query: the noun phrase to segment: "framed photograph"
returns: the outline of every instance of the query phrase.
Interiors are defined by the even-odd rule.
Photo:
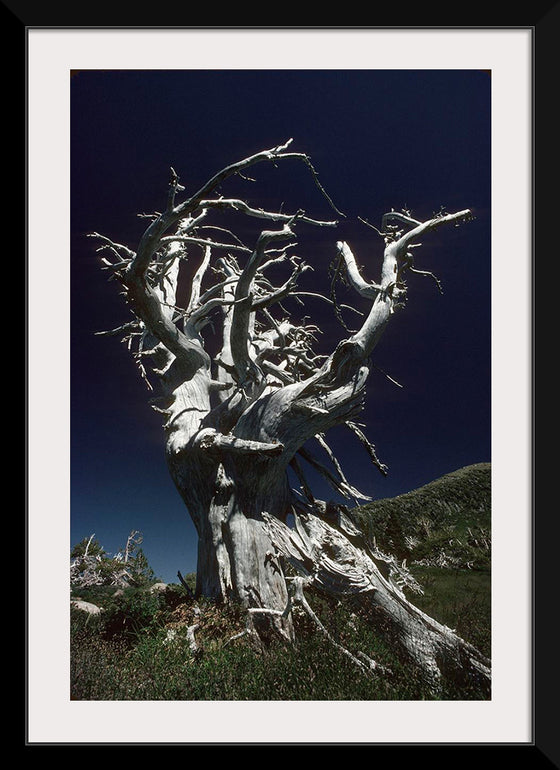
[[[534,647],[533,322],[534,302],[533,145],[535,27],[60,27],[28,25],[25,30],[27,63],[27,124],[28,498],[27,745],[121,744],[232,745],[536,746]],[[336,220],[336,229],[312,242],[318,257],[309,267],[311,285],[298,296],[310,313],[297,331],[300,346],[305,329],[334,351],[339,340],[372,340],[366,401],[359,425],[352,411],[353,437],[335,434],[328,447],[318,427],[322,449],[336,454],[337,490],[354,504],[395,498],[475,465],[491,482],[491,526],[471,538],[492,541],[488,584],[490,687],[485,697],[378,696],[205,698],[200,696],[77,695],[70,675],[69,556],[74,545],[95,536],[107,552],[120,553],[130,532],[142,532],[144,553],[162,585],[197,570],[197,531],[184,506],[185,492],[166,467],[160,409],[148,409],[152,389],[133,333],[122,343],[107,333],[128,323],[140,300],[120,295],[114,257],[142,242],[170,196],[192,195],[217,173],[234,163],[245,188],[243,202],[233,205],[229,189],[211,185],[210,207],[230,206],[232,214],[275,211],[275,223],[294,225],[286,216],[300,196],[297,225]],[[262,199],[253,196],[251,157],[268,151],[266,174],[290,156],[300,164],[286,180],[274,179]],[[264,365],[263,349],[256,358],[234,353],[221,368],[236,380],[219,387],[235,387],[248,399],[250,359]],[[227,431],[204,439],[224,452],[257,452],[247,431],[231,440]],[[301,381],[291,361],[270,358],[266,372],[278,388]],[[394,243],[411,245],[393,281],[376,283]],[[369,307],[378,295],[392,303],[381,344]],[[212,247],[225,235],[230,267],[241,242],[214,228]],[[229,298],[235,329],[246,324],[239,292]],[[319,495],[334,476],[315,463]],[[282,433],[259,445],[258,452],[274,455]],[[308,502],[316,498],[291,464]],[[337,271],[345,259],[349,279],[336,283]],[[300,275],[304,248],[291,262]],[[297,348],[299,365],[316,365]],[[286,320],[278,314],[262,337]],[[321,413],[318,397],[304,408]],[[113,281],[102,270],[105,255]],[[450,564],[450,546],[439,555]],[[348,301],[352,287],[361,295]]]

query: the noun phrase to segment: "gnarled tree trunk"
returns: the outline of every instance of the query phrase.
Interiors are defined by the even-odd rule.
[[[382,612],[403,649],[434,684],[444,675],[490,682],[489,664],[474,648],[412,605],[403,594],[402,584],[413,580],[403,567],[365,541],[344,509],[316,500],[304,474],[305,463],[319,471],[341,495],[355,499],[361,494],[350,486],[324,435],[336,425],[347,425],[382,472],[373,446],[354,422],[362,408],[372,352],[406,290],[404,272],[414,271],[412,254],[417,238],[443,225],[470,219],[469,210],[418,221],[405,212],[385,215],[381,234],[385,242],[379,283],[364,281],[349,244],[338,241],[335,254],[350,286],[371,305],[359,330],[339,343],[328,356],[313,353],[315,326],[291,321],[279,303],[288,296],[302,298],[296,283],[309,266],[291,254],[298,227],[335,227],[337,222],[313,220],[301,212],[290,214],[254,209],[241,200],[217,195],[217,186],[256,163],[294,159],[304,162],[317,180],[308,156],[287,151],[288,143],[237,162],[212,177],[197,193],[177,205],[178,178],[172,169],[167,207],[148,227],[135,252],[104,237],[102,246],[119,258],[105,265],[121,281],[135,321],[117,330],[130,336],[140,370],[150,388],[159,388],[151,404],[164,415],[167,460],[171,476],[188,509],[199,536],[196,593],[224,600],[234,598],[247,608],[252,627],[263,639],[271,632],[292,640],[294,632],[291,609],[298,600],[312,613],[303,593],[304,584],[313,584],[334,595],[354,595]],[[233,212],[274,225],[247,245],[227,230],[219,241],[207,224],[211,214]],[[188,307],[176,306],[181,262],[200,250],[199,265],[192,275]],[[216,349],[210,356],[202,329],[213,321],[221,321]],[[291,265],[291,271],[283,285],[275,287],[267,277],[272,265]],[[332,460],[328,468],[309,453],[308,444],[315,439]],[[377,667],[366,656],[353,658],[370,671]],[[288,470],[299,478],[300,490],[290,488]],[[202,290],[209,275],[214,281]]]

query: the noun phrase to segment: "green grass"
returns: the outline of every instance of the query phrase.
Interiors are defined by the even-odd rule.
[[[414,597],[413,602],[417,607],[456,631],[458,635],[471,643],[487,657],[491,657],[491,574],[489,570],[440,569],[433,567],[415,567],[411,571],[423,588],[424,595]]]
[[[350,651],[361,650],[392,671],[391,675],[366,675],[313,626],[306,615],[296,614],[298,641],[292,646],[277,642],[265,651],[256,648],[247,636],[231,641],[232,637],[244,628],[241,613],[234,607],[222,607],[206,601],[198,602],[200,614],[195,616],[193,603],[178,586],[166,595],[154,597],[144,592],[130,590],[120,597],[102,596],[106,610],[99,616],[89,616],[75,609],[71,611],[71,699],[79,700],[427,700],[435,697],[408,663],[398,658],[388,644],[376,634],[376,617],[356,608],[351,601],[332,602],[311,591],[309,601],[334,637]],[[415,573],[427,591],[416,603],[439,620],[455,627],[460,626],[470,633],[469,641],[489,642],[488,612],[480,610],[485,604],[485,575],[429,568]],[[444,691],[436,696],[441,699],[475,699],[483,697],[475,691]],[[199,622],[196,636],[201,648],[196,654],[191,651],[185,632],[186,625]],[[172,642],[167,639],[168,628],[173,628],[178,632]],[[93,601],[96,596],[94,590],[81,597]]]
[[[244,627],[243,615],[234,607],[218,606],[208,601],[199,601],[200,614],[182,586],[171,586],[162,596],[132,587],[117,597],[111,587],[81,590],[80,597],[104,607],[102,614],[90,617],[80,610],[71,609],[71,699],[80,700],[376,700],[481,699],[487,696],[475,690],[446,688],[434,696],[408,662],[399,658],[385,637],[378,635],[381,619],[373,610],[368,613],[347,601],[329,601],[311,589],[307,599],[337,641],[351,652],[361,651],[392,671],[391,675],[368,676],[319,632],[306,615],[295,613],[297,642],[291,646],[275,643],[264,651],[255,647],[247,635],[231,641]],[[350,512],[361,530],[384,551],[407,561],[411,572],[425,592],[408,598],[431,617],[452,628],[489,658],[491,653],[490,496],[490,464],[479,464],[458,470],[406,495],[374,502]],[[197,622],[196,638],[201,649],[193,654],[184,629]],[[167,638],[170,630],[177,632],[172,642]]]

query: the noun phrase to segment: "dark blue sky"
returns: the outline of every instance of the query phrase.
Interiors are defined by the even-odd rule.
[[[477,219],[459,228],[442,229],[426,237],[416,253],[416,267],[435,272],[443,285],[443,296],[430,279],[411,275],[407,308],[395,315],[373,356],[374,362],[404,386],[399,389],[378,371],[372,372],[362,421],[390,475],[382,477],[349,432],[335,430],[328,438],[340,454],[349,481],[376,498],[398,495],[465,465],[490,460],[491,264],[490,241],[490,130],[491,78],[486,71],[80,71],[71,78],[72,320],[71,388],[72,470],[71,544],[94,532],[109,553],[120,549],[132,529],[143,532],[145,553],[159,578],[169,581],[196,568],[196,538],[192,524],[166,469],[160,417],[148,406],[149,395],[125,347],[115,338],[94,336],[129,319],[115,283],[108,283],[88,233],[94,230],[134,248],[146,222],[135,215],[163,208],[170,165],[176,170],[189,194],[222,166],[293,137],[292,149],[309,154],[325,188],[345,216],[337,230],[303,238],[298,253],[315,268],[300,287],[313,289],[327,279],[336,239],[347,239],[370,279],[376,278],[382,252],[382,239],[358,221],[359,216],[379,226],[382,213],[407,206],[418,219],[426,219],[443,206],[449,211],[471,208]],[[227,184],[222,193],[234,197],[249,196],[262,206],[284,201],[287,209],[305,208],[310,217],[335,218],[302,165],[283,165],[278,169],[255,167],[253,176],[263,183]],[[345,334],[327,304],[308,304],[311,319],[323,330],[322,341],[330,350]],[[341,301],[360,303],[340,288]]]

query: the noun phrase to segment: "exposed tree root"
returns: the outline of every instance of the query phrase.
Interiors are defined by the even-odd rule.
[[[405,580],[406,569],[391,558],[371,547],[343,512],[339,512],[338,524],[324,521],[316,515],[297,514],[295,528],[291,529],[278,520],[268,517],[274,543],[278,550],[293,567],[306,576],[292,579],[290,583],[296,586],[295,597],[317,624],[318,620],[303,595],[303,584],[313,585],[333,597],[351,596],[365,608],[374,608],[383,620],[381,631],[388,636],[390,642],[420,670],[426,682],[436,691],[441,687],[444,679],[454,682],[461,686],[471,682],[489,694],[491,679],[490,663],[480,652],[449,628],[430,617],[416,607],[406,598],[402,585],[414,586],[413,579]],[[354,655],[343,650],[354,662],[364,660],[364,653]],[[377,665],[367,659],[366,665],[373,671],[379,670]],[[324,634],[339,647],[327,630],[322,628]]]

